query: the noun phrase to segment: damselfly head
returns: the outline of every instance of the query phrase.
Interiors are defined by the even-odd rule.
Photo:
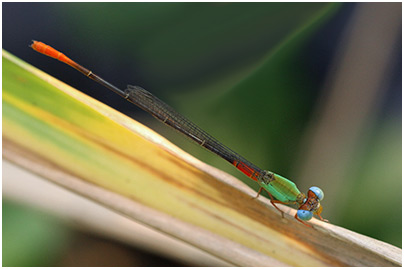
[[[302,203],[298,209],[297,213],[297,217],[301,220],[306,221],[310,220],[313,216],[313,214],[319,215],[322,211],[322,207],[320,203],[320,201],[324,199],[324,194],[322,190],[320,188],[316,187],[311,187],[308,191],[307,196],[302,202]]]

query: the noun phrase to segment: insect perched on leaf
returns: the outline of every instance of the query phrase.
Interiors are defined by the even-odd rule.
[[[124,91],[118,88],[69,58],[62,53],[47,45],[41,42],[33,41],[32,48],[38,52],[54,58],[69,65],[85,75],[95,81],[116,93],[130,102],[138,106],[162,122],[178,131],[208,150],[225,159],[250,178],[258,182],[260,189],[257,195],[257,198],[263,189],[269,194],[273,206],[283,214],[283,213],[276,205],[276,203],[289,204],[297,204],[298,208],[295,218],[299,221],[307,226],[312,227],[305,222],[311,219],[316,214],[321,220],[326,221],[321,217],[322,207],[320,202],[324,197],[323,191],[317,187],[311,187],[308,191],[307,196],[299,190],[293,182],[281,176],[269,171],[261,169],[227,147],[182,115],[177,112],[171,107],[155,96],[141,87],[129,85]]]

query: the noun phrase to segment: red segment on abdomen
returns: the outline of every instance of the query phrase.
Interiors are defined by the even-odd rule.
[[[33,43],[31,46],[32,48],[38,52],[48,56],[56,59],[67,64],[72,65],[73,61],[66,56],[62,53],[58,51],[50,46],[43,43],[44,42],[33,41]]]
[[[246,175],[252,179],[256,181],[258,181],[258,175],[257,171],[256,171],[248,166],[244,163],[239,161],[233,161],[233,165],[242,172]]]

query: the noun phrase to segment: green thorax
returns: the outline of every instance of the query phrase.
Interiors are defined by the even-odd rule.
[[[279,175],[275,174],[273,174],[274,179],[267,183],[261,182],[258,183],[262,187],[272,195],[275,199],[280,201],[286,203],[296,202],[301,195],[301,193],[294,183],[287,179]]]

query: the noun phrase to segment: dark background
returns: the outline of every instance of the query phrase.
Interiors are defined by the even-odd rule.
[[[316,134],[333,96],[332,91],[334,76],[341,68],[342,50],[355,42],[348,38],[355,25],[366,23],[357,19],[365,4],[301,3],[3,3],[3,49],[70,85],[151,127],[196,157],[230,173],[257,189],[255,184],[221,159],[201,149],[167,128],[136,107],[67,66],[33,51],[28,47],[33,39],[51,45],[121,89],[129,84],[142,86],[164,100],[228,146],[262,168],[266,168],[293,180],[303,192],[313,185],[321,187],[325,193],[323,216],[332,223],[401,247],[401,71],[401,15],[393,43],[384,41],[382,37],[372,33],[372,24],[364,36],[354,38],[376,45],[376,49],[390,52],[387,66],[382,68],[380,85],[375,86],[378,93],[369,109],[365,109],[358,128],[349,128],[355,121],[339,123],[348,138],[343,140],[338,132],[324,136]],[[27,210],[3,198],[3,266],[64,265],[63,254],[75,248],[71,240],[57,240],[66,246],[54,254],[55,260],[30,258],[30,248],[22,253],[17,239],[6,236],[19,227],[14,221],[26,220]],[[328,158],[314,152],[315,145],[335,145],[336,141],[349,150],[342,153],[326,151]],[[92,237],[70,230],[67,226],[61,229],[79,242]],[[338,110],[353,114],[352,118],[360,112],[351,109],[348,98]],[[27,255],[26,264],[19,264],[11,254]],[[341,114],[336,110],[334,117],[324,119],[331,127]],[[364,65],[359,70],[372,78],[371,65]],[[391,15],[383,12],[374,23],[381,24]],[[395,5],[401,12],[401,4],[373,4],[372,9],[376,11],[384,5]],[[45,225],[64,226],[58,221],[44,219]],[[159,265],[155,263],[128,261],[128,265]],[[369,54],[365,57],[371,59],[375,56]],[[311,137],[321,137],[313,142]],[[6,238],[16,242],[11,245]],[[347,66],[355,66],[356,60]],[[45,245],[44,252],[50,247]]]

